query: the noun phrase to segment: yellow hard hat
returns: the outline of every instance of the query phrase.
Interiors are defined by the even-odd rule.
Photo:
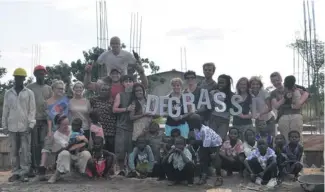
[[[25,69],[21,68],[17,68],[17,70],[16,68],[13,74],[13,76],[22,76],[27,77],[27,73]]]

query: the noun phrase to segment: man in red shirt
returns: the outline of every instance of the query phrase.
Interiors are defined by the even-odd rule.
[[[110,73],[110,77],[112,81],[111,94],[111,95],[113,99],[114,100],[117,94],[125,90],[124,89],[124,88],[120,81],[121,75],[121,71],[118,69],[112,69]],[[90,90],[97,92],[100,88],[100,85],[104,83],[105,85],[106,81],[106,78],[100,79],[96,82],[91,82],[91,73],[92,67],[91,65],[87,65],[85,70],[86,72],[84,80],[84,84],[87,89]]]

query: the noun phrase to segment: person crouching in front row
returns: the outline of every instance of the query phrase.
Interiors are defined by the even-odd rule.
[[[110,175],[114,175],[114,167],[116,163],[116,158],[114,154],[108,151],[103,149],[104,145],[104,138],[100,136],[95,136],[93,140],[92,157],[88,162],[86,171],[87,175],[91,178],[96,178],[103,177],[107,179],[110,179]]]
[[[297,130],[293,130],[288,133],[289,142],[283,149],[283,153],[285,157],[285,160],[282,165],[283,169],[279,171],[285,174],[293,174],[294,176],[294,181],[296,181],[299,175],[299,173],[303,168],[303,164],[302,166],[301,160],[303,153],[303,147],[300,143],[299,145],[300,139],[300,134]]]
[[[262,139],[258,141],[258,148],[246,158],[245,163],[246,168],[247,168],[250,173],[250,177],[252,182],[256,182],[255,183],[260,185],[261,184],[265,185],[266,184],[270,187],[274,187],[277,183],[276,179],[277,171],[277,165],[275,152],[269,147],[268,146],[266,141]]]
[[[154,164],[154,157],[151,148],[147,143],[147,139],[143,136],[139,136],[136,141],[136,145],[133,150],[133,152],[129,155],[128,166],[130,170],[130,171],[127,176],[128,177],[134,177],[145,178],[152,173],[152,171]]]
[[[165,157],[163,160],[163,164],[165,172],[169,181],[170,181],[169,185],[173,185],[178,184],[183,181],[187,181],[187,183],[189,186],[193,184],[194,178],[194,165],[192,161],[192,155],[190,151],[185,147],[186,145],[186,141],[184,137],[176,137],[174,140],[174,145],[167,155]]]
[[[159,132],[160,126],[159,128],[159,124],[155,122],[151,122],[149,126],[148,132],[145,133],[146,138],[148,142],[148,144],[151,148],[154,158],[155,162],[153,168],[152,174],[149,176],[154,177],[158,177],[158,180],[163,180],[165,179],[165,175],[163,170],[161,160],[162,160],[161,155],[161,148],[163,140],[163,134]]]
[[[220,149],[220,155],[222,163],[221,164],[222,169],[226,170],[227,172],[227,176],[231,176],[232,175],[234,171],[238,171],[242,177],[243,175],[243,171],[244,167],[243,163],[245,159],[244,150],[242,142],[239,138],[239,133],[238,129],[234,128],[229,129],[229,140],[224,141],[224,142]]]

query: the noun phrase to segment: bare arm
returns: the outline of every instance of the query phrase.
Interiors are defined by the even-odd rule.
[[[117,94],[114,101],[113,108],[113,112],[116,113],[120,113],[127,112],[127,108],[119,108],[120,104],[120,94]]]
[[[97,82],[91,82],[91,74],[90,72],[86,72],[85,75],[84,80],[84,84],[85,88],[89,90],[96,91],[97,87]]]
[[[146,75],[145,75],[143,66],[140,64],[136,64],[135,68],[139,75],[139,80],[140,78],[141,84],[145,87],[143,88],[148,89],[148,80]]]
[[[302,105],[306,102],[309,97],[309,92],[305,91],[303,91],[303,95],[302,93],[301,97],[299,101],[299,104]]]

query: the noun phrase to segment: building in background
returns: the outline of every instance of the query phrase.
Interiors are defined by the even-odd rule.
[[[161,96],[165,96],[171,92],[171,88],[170,81],[174,78],[180,78],[184,81],[183,75],[184,77],[184,72],[178,71],[174,69],[172,69],[172,70],[154,74],[152,75],[148,75],[148,78],[150,82],[150,89],[149,93],[154,95]],[[201,76],[197,75],[197,80],[199,84],[204,78],[205,77]]]

